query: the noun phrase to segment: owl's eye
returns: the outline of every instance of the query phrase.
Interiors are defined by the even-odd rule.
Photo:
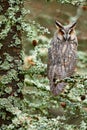
[[[61,35],[64,35],[64,31],[60,29],[59,32]]]

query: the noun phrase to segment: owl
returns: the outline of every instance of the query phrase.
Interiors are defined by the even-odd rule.
[[[47,73],[50,85],[50,89],[51,91],[55,96],[59,94],[63,91],[65,86],[66,86],[66,83],[64,82],[57,83],[56,81],[59,80],[61,80],[67,77],[70,77],[74,72],[76,67],[77,59],[77,50],[78,42],[75,30],[76,25],[76,21],[65,26],[64,26],[58,21],[55,22],[57,29],[57,31],[55,32],[50,44],[49,48],[48,49],[48,58]]]

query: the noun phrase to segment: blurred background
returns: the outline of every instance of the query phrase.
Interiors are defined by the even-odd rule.
[[[40,38],[40,40],[44,41],[44,37],[46,39],[46,38],[49,40],[46,40],[47,43],[48,44],[53,36],[53,35],[56,30],[55,24],[55,20],[59,20],[62,24],[66,25],[67,24],[71,21],[78,19],[77,24],[76,30],[79,43],[78,46],[78,52],[80,56],[80,60],[82,60],[84,59],[83,63],[84,63],[87,57],[86,52],[87,54],[87,6],[78,7],[77,5],[67,4],[63,4],[59,3],[55,0],[51,1],[52,2],[47,2],[44,0],[26,0],[24,4],[25,8],[28,12],[29,9],[29,13],[25,16],[25,19],[27,23],[30,22],[30,24],[34,24],[39,23],[42,28],[40,28],[43,32],[43,28],[47,28],[45,29],[45,33],[43,33],[40,35],[33,34],[33,30],[31,33],[33,35],[33,37],[30,37],[28,34],[26,39],[25,35],[27,34],[24,34],[23,41],[24,48],[26,56],[27,55],[29,55],[30,49],[34,48],[33,47],[32,43],[33,41],[35,45],[37,43],[39,38]],[[78,66],[80,66],[80,71],[84,70],[84,67],[86,70],[86,66],[87,65],[81,64],[78,61]],[[38,28],[36,28],[35,27],[34,31],[35,33],[35,28],[36,29],[36,33],[38,30]],[[35,26],[39,26],[37,25],[35,25]],[[85,73],[86,71],[85,69]],[[50,33],[47,33],[48,32]]]
[[[79,123],[76,123],[81,121],[81,113],[77,107],[79,108],[81,105],[80,101],[81,101],[80,97],[81,95],[85,95],[86,91],[85,87],[87,87],[87,83],[87,82],[83,83],[86,84],[86,85],[83,85],[78,78],[77,83],[73,85],[69,84],[69,85],[73,86],[71,90],[69,90],[69,95],[68,92],[68,88],[65,89],[66,94],[64,93],[65,98],[62,96],[54,97],[50,92],[49,82],[47,76],[47,55],[48,49],[47,49],[56,29],[55,24],[55,20],[59,20],[62,24],[66,25],[67,24],[71,21],[78,19],[77,22],[76,31],[78,39],[78,56],[77,73],[81,74],[81,76],[85,75],[87,71],[87,6],[80,6],[69,4],[62,4],[58,2],[55,0],[50,0],[48,3],[47,0],[26,0],[24,4],[25,8],[29,13],[25,15],[25,24],[23,24],[24,28],[23,41],[23,45],[25,54],[25,58],[24,63],[25,61],[24,67],[27,71],[27,73],[25,77],[25,84],[24,93],[27,100],[28,106],[27,105],[28,110],[27,110],[29,114],[38,114],[45,115],[47,118],[60,116],[64,114],[64,108],[62,111],[62,107],[65,108],[67,103],[67,109],[65,110],[67,114],[66,119],[70,123],[75,122],[72,124],[77,124]],[[75,118],[77,114],[78,117],[74,120],[73,119],[73,115]],[[76,106],[76,111],[74,111],[75,109]],[[62,106],[61,102],[63,102]],[[76,103],[76,105],[74,104],[72,103]],[[72,114],[75,113],[75,115]]]

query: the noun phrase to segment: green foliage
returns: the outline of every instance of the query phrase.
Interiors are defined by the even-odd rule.
[[[34,39],[38,40],[38,36],[40,36],[42,34],[46,33],[50,33],[47,28],[40,26],[40,24],[35,22],[36,21],[32,21],[30,19],[28,23],[27,21],[22,22],[22,26],[23,30],[27,33],[27,38],[30,42],[31,41]]]
[[[87,66],[87,56],[86,52],[78,51],[79,62],[78,63],[78,67],[82,68],[86,68]]]
[[[56,1],[61,3],[64,4],[70,4],[78,6],[80,5],[87,4],[86,1],[87,0],[56,0]],[[55,0],[46,0],[47,2],[51,2]]]
[[[66,3],[74,5],[78,5],[77,6],[84,3],[86,1],[84,0],[56,0],[59,1],[62,3]]]
[[[5,60],[0,66],[2,70],[8,70],[13,67],[13,63],[10,63],[13,61],[13,57],[8,54],[9,53],[4,53],[5,58],[6,56]]]

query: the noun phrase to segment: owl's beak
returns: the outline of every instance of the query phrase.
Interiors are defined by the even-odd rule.
[[[69,41],[70,40],[70,36],[68,35],[64,35],[64,39],[65,41]]]
[[[66,35],[64,35],[64,39],[66,42],[67,38]]]

